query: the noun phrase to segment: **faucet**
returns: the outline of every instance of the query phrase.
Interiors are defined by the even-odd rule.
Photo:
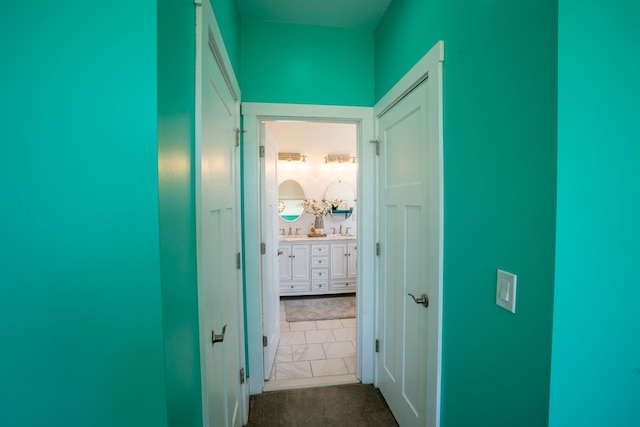
[[[301,228],[296,228],[295,234],[298,235],[299,231],[301,231]]]
[[[280,228],[279,230],[283,236],[284,234],[285,236],[285,230],[284,228]]]
[[[342,234],[342,228],[343,228],[342,224],[340,224],[339,233],[340,234]]]
[[[336,228],[335,227],[331,227],[332,233],[332,234],[336,234]]]
[[[349,229],[352,227],[346,227],[346,229],[345,234],[349,234]]]
[[[289,227],[289,233],[287,234],[292,235],[292,227]]]

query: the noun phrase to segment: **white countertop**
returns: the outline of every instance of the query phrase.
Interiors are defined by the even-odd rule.
[[[316,241],[339,240],[356,240],[357,236],[356,234],[328,234],[324,237],[310,237],[304,234],[297,235],[279,235],[279,241],[298,241],[311,242]]]

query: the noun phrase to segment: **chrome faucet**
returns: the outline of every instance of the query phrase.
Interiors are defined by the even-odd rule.
[[[287,234],[292,235],[292,227],[289,227],[289,233]]]
[[[332,234],[336,234],[336,229],[337,228],[333,227],[330,229],[332,230]]]
[[[301,231],[301,228],[296,228],[295,234],[298,235],[299,231]]]
[[[340,234],[342,234],[342,228],[343,228],[342,224],[340,224],[339,233]]]
[[[283,236],[285,235],[285,229],[283,228],[278,229],[280,230]]]
[[[349,229],[352,227],[346,227],[346,229],[345,234],[349,234]]]

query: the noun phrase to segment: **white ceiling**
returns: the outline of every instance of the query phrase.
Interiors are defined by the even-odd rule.
[[[254,20],[276,22],[335,27],[374,30],[387,8],[391,0],[236,0],[242,17]]]

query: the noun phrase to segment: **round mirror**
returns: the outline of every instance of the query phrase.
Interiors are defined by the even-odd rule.
[[[303,214],[304,208],[300,206],[305,197],[305,196],[302,186],[297,181],[291,180],[284,180],[278,187],[278,196],[279,200],[278,207],[278,213],[281,218],[286,221],[291,222],[295,221]]]
[[[340,181],[336,181],[329,185],[326,192],[325,199],[330,201],[333,200],[337,200],[330,213],[332,217],[338,220],[344,220],[348,218],[352,215],[355,204],[355,199],[354,192],[350,185],[347,184]]]

